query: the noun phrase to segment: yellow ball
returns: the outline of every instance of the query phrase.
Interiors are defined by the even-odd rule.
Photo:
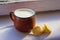
[[[33,28],[32,31],[33,35],[39,36],[42,32],[41,27],[39,26],[37,26]]]
[[[44,33],[49,34],[51,33],[51,28],[46,24],[44,24]]]

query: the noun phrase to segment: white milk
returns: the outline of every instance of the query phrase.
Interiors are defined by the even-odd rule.
[[[30,9],[18,9],[16,10],[15,10],[14,14],[19,17],[24,18],[30,17],[34,15],[34,11]]]

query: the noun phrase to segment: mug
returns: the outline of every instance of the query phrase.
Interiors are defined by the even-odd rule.
[[[19,31],[24,32],[30,32],[32,30],[35,25],[36,19],[35,15],[35,11],[31,9],[25,8],[20,8],[22,9],[17,9],[13,12],[10,12],[10,17],[14,23],[15,28]]]

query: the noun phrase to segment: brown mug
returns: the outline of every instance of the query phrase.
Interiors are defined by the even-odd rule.
[[[10,12],[10,18],[13,20],[15,28],[19,31],[21,31],[21,32],[30,32],[35,25],[36,20],[35,20],[35,11],[32,10],[27,8],[16,9],[14,12]],[[29,12],[31,12],[31,14],[29,14]],[[26,14],[27,16],[24,15]],[[27,15],[28,13],[29,15]],[[21,13],[23,13],[21,14]],[[27,12],[27,13],[26,13]],[[25,13],[25,14],[24,13]],[[18,14],[18,15],[17,14]],[[23,14],[23,15],[22,14]]]

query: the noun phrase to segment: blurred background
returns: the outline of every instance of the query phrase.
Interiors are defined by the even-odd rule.
[[[58,10],[60,10],[60,0],[0,0],[0,15],[9,15],[9,12],[16,10],[14,9],[23,8],[30,8],[35,10],[36,12],[45,11]]]

